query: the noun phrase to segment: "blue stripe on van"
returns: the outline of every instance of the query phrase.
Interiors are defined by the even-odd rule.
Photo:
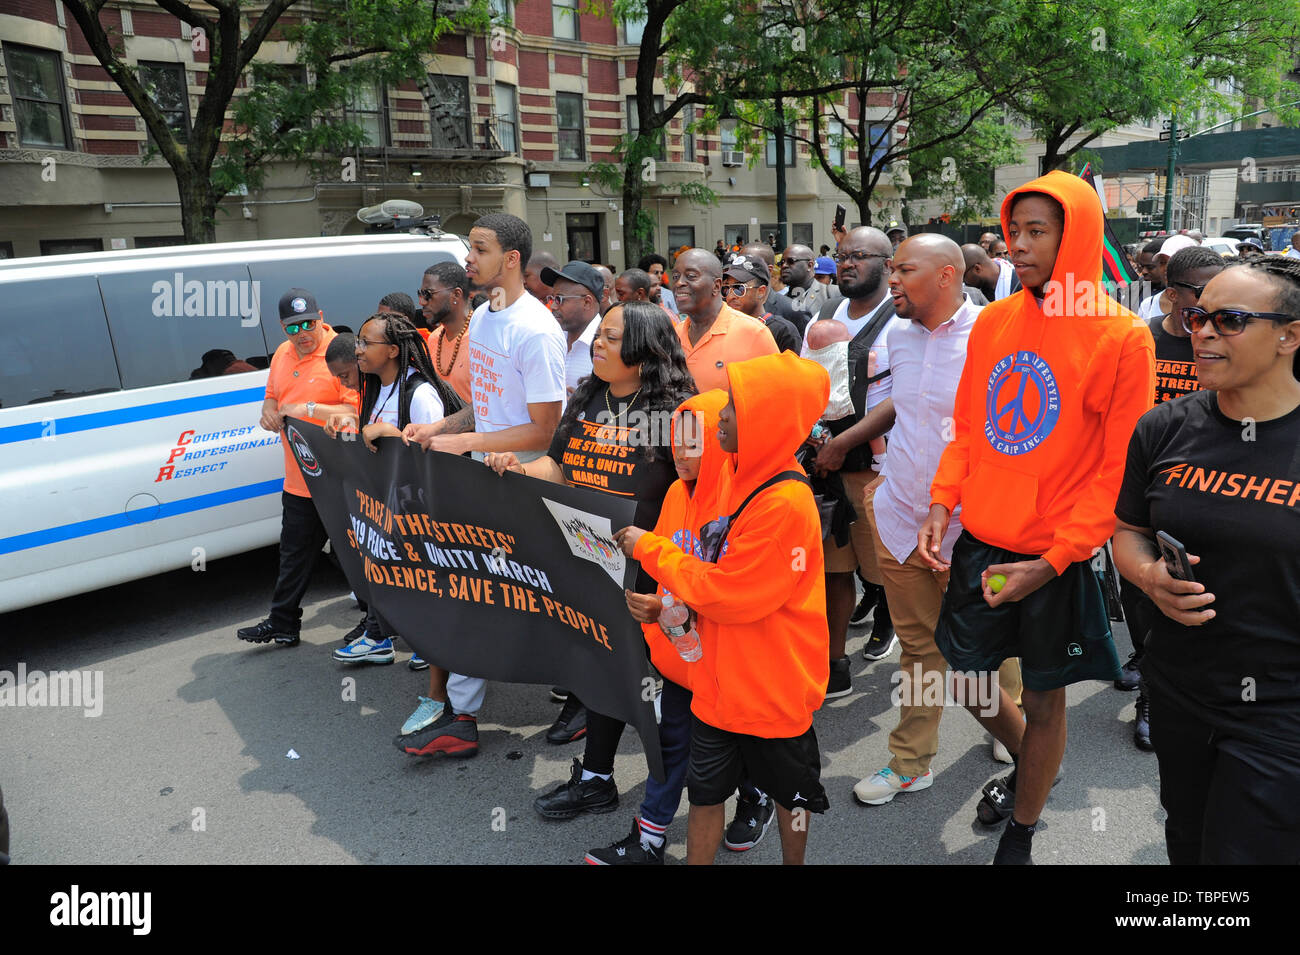
[[[110,515],[0,539],[0,555],[28,549],[123,528],[143,522],[138,517],[141,511]],[[283,479],[268,481],[196,496],[162,504],[151,520],[167,518],[266,495],[280,493],[283,488]]]
[[[142,405],[120,409],[52,419],[54,435],[65,434],[166,417],[185,413],[263,401],[265,397],[265,387],[257,387]],[[0,428],[0,445],[41,438],[48,425],[43,421]]]

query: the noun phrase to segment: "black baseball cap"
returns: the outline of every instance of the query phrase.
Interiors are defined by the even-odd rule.
[[[299,316],[318,316],[320,310],[314,296],[307,290],[300,288],[292,288],[281,296],[279,303],[279,316],[281,323]]]
[[[575,260],[568,263],[558,271],[549,267],[543,268],[540,273],[541,281],[545,284],[553,287],[556,280],[561,278],[578,284],[591,291],[594,297],[599,301],[603,294],[605,286],[604,279],[593,266],[585,262]]]
[[[752,256],[738,255],[730,262],[723,271],[724,276],[734,278],[743,281],[756,280],[761,284],[770,285],[770,270],[764,261]]]

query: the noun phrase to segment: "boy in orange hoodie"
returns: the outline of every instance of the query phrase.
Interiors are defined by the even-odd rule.
[[[1144,323],[1105,294],[1102,284],[1103,213],[1094,190],[1082,179],[1056,170],[1008,194],[1002,206],[1002,224],[1022,290],[983,309],[972,331],[954,409],[954,437],[942,456],[931,489],[931,511],[918,534],[918,549],[933,570],[948,570],[939,550],[951,513],[960,505],[964,529],[953,549],[950,578],[934,639],[953,671],[988,673],[1009,657],[1021,657],[1026,722],[1022,731],[1004,690],[997,715],[977,718],[1012,752],[1016,766],[1008,777],[985,785],[979,820],[993,825],[1010,815],[994,864],[1031,864],[1032,834],[1060,766],[1066,741],[1065,686],[1085,679],[1115,680],[1119,670],[1103,597],[1089,560],[1116,529],[1115,508],[1128,442],[1137,420],[1151,405],[1154,388],[1154,345]]]
[[[822,704],[829,675],[829,646],[819,514],[812,493],[793,456],[823,412],[829,397],[829,376],[820,366],[787,352],[728,365],[730,400],[719,415],[718,442],[727,456],[721,468],[719,510],[730,515],[716,564],[684,552],[668,537],[630,527],[618,531],[619,545],[668,590],[695,610],[704,656],[691,667],[693,728],[687,786],[691,806],[688,824],[688,863],[711,864],[724,835],[725,801],[746,778],[776,801],[784,862],[797,865],[803,861],[807,838],[806,812],[823,812],[829,805],[820,782],[820,756],[811,716]]]

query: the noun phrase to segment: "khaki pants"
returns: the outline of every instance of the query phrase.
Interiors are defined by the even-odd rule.
[[[878,565],[889,606],[890,614],[901,646],[900,667],[904,680],[897,686],[904,692],[903,701],[920,696],[919,688],[912,688],[911,697],[907,693],[917,663],[929,681],[933,672],[946,676],[948,665],[935,644],[934,634],[949,574],[935,572],[925,565],[916,547],[901,566],[881,541],[876,528],[872,486],[865,495],[865,512],[875,544]],[[897,774],[907,776],[924,775],[938,749],[939,726],[945,706],[901,705],[898,726],[890,734],[889,747],[892,757],[888,767]],[[1019,661],[1011,657],[999,668],[999,683],[1016,704],[1020,704],[1021,684]]]
[[[846,493],[857,514],[857,518],[851,526],[851,537],[849,543],[841,547],[836,545],[833,536],[828,536],[824,542],[825,573],[851,573],[858,569],[866,581],[878,585],[882,584],[874,541],[874,532],[863,511],[864,492],[880,481],[879,475],[873,469],[854,472],[840,472]]]

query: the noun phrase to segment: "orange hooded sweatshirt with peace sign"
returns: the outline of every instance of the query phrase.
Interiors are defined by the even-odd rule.
[[[982,309],[969,337],[966,361],[955,400],[953,438],[942,456],[931,489],[931,502],[953,511],[960,503],[962,526],[981,542],[1020,553],[1042,555],[1059,574],[1070,564],[1086,559],[1113,534],[1116,522],[1114,510],[1123,474],[1128,443],[1138,418],[1151,407],[1155,380],[1153,339],[1144,322],[1104,293],[1102,285],[1103,212],[1095,190],[1084,179],[1056,170],[1007,194],[1001,213],[1004,234],[1008,234],[1012,204],[1021,193],[1036,192],[1052,196],[1064,209],[1063,233],[1050,281],[1044,285],[1041,304],[1027,287]]]
[[[726,547],[716,563],[706,562],[678,547],[670,537],[650,532],[639,538],[633,556],[655,580],[695,610],[704,656],[691,665],[692,712],[702,721],[719,729],[764,738],[798,737],[810,727],[814,711],[822,705],[829,674],[829,645],[820,516],[809,485],[799,481],[782,481],[759,492],[737,518],[726,539]],[[793,456],[825,409],[829,396],[829,376],[823,368],[788,351],[731,364],[727,368],[736,414],[737,453],[724,455],[719,480],[718,512],[732,515],[751,492],[782,471],[802,471]]]

